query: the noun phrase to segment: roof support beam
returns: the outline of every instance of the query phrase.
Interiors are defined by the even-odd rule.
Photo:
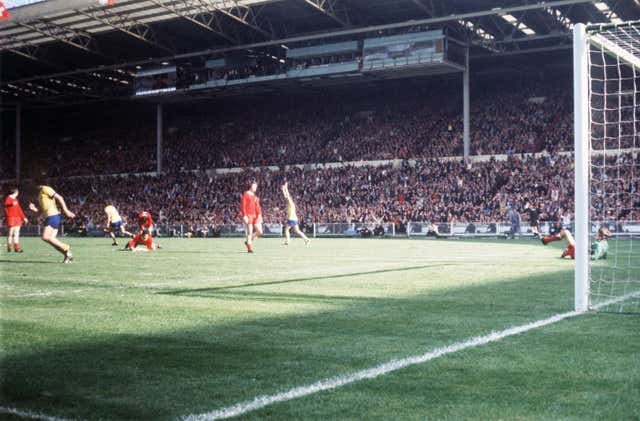
[[[311,6],[315,9],[321,12],[332,19],[343,27],[349,27],[350,25],[348,14],[345,12],[341,13],[342,16],[339,16],[335,6],[336,4],[336,0],[304,0],[307,4]],[[415,2],[421,4],[419,0],[412,0]]]
[[[484,16],[495,16],[501,13],[509,13],[518,11],[543,9],[547,7],[558,7],[581,3],[590,3],[595,0],[557,0],[534,3],[526,5],[499,9],[487,9],[459,14],[453,14],[395,23],[340,30],[326,33],[303,35],[219,48],[214,48],[171,56],[148,59],[64,72],[52,75],[36,76],[13,81],[13,83],[38,80],[45,78],[86,73],[93,71],[100,71],[111,70],[139,65],[144,65],[166,61],[180,60],[207,55],[221,54],[229,52],[305,41],[317,39],[326,39],[376,31],[390,29],[409,27],[477,18]],[[523,37],[513,42],[526,42],[529,38]],[[11,82],[2,81],[0,87]]]
[[[152,3],[204,29],[217,35],[234,44],[238,44],[238,40],[234,37],[224,31],[217,17],[210,7],[203,7],[202,2],[195,0],[178,0],[177,2],[164,0],[148,0]]]
[[[27,48],[20,48],[22,49],[14,48],[10,48],[6,50],[15,54],[39,63],[45,64],[51,67],[59,69],[59,66],[41,57],[38,57],[36,52]]]
[[[172,54],[175,53],[173,49],[159,43],[153,29],[150,25],[138,21],[129,14],[116,14],[112,13],[106,8],[95,8],[86,10],[76,10],[76,13],[86,16],[92,19],[109,26],[148,44]]]
[[[561,29],[560,30],[565,32],[569,30],[573,27],[573,23],[569,17],[571,14],[574,5],[570,5],[564,12],[558,9],[550,8],[546,8],[546,13],[554,18],[554,19],[559,25]],[[553,28],[549,28],[550,32]]]
[[[493,52],[498,52],[494,42],[493,36],[480,27],[483,17],[479,18],[481,19],[474,21],[470,20],[460,20],[455,22],[456,26],[464,32],[464,37],[468,46],[471,44],[485,48]],[[435,16],[432,0],[429,5],[425,4],[423,0],[411,0],[415,5],[428,16]],[[448,12],[445,9],[444,12]]]
[[[104,56],[104,55],[92,47],[94,39],[90,34],[84,31],[70,28],[52,22],[44,19],[39,19],[29,22],[15,23],[18,25],[30,29],[43,35],[57,40],[74,47],[93,54]]]
[[[426,14],[430,16],[432,15],[431,10],[428,9],[421,1],[422,0],[412,0],[413,3]]]
[[[516,17],[517,21],[513,23],[513,27],[508,37],[513,38],[517,35],[520,30],[520,26],[523,20],[526,13],[526,11],[521,14],[520,14]]]
[[[9,51],[15,54],[28,59],[51,67],[57,69],[61,67],[45,58],[42,53],[43,47],[36,44],[22,43],[16,40],[14,36],[9,36],[2,42],[0,42],[0,50],[4,50]]]
[[[514,50],[506,51],[499,52],[491,55],[474,55],[469,58],[476,59],[482,59],[500,57],[517,55],[529,53],[549,52],[554,51],[565,50],[573,48],[571,44],[559,44],[561,45],[542,47],[538,48]]]
[[[261,9],[240,5],[237,0],[216,0],[214,3],[209,0],[198,0],[202,3],[208,4],[218,12],[254,30],[270,40],[274,39],[275,37],[273,29],[268,21],[266,23],[268,27],[260,23],[257,19]]]

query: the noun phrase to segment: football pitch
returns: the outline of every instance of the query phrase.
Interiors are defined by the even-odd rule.
[[[254,419],[640,419],[640,315],[602,311],[575,316],[486,343],[473,339],[573,311],[573,261],[559,259],[561,243],[545,246],[534,240],[466,240],[315,239],[308,248],[298,239],[286,248],[280,239],[259,239],[254,254],[247,254],[241,239],[160,239],[163,249],[150,253],[117,252],[108,239],[67,238],[76,256],[73,265],[61,265],[62,256],[36,238],[23,239],[24,254],[1,253],[0,419],[81,419],[92,420],[147,419],[151,420],[208,419],[225,414]]]

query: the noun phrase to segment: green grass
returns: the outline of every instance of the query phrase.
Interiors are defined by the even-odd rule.
[[[164,239],[163,249],[152,253],[115,252],[108,240],[68,238],[77,260],[71,265],[60,265],[61,256],[37,239],[23,239],[24,254],[3,254],[1,287],[0,406],[76,419],[175,419],[188,414],[206,412],[254,398],[427,351],[472,337],[549,317],[572,309],[573,261],[557,259],[561,248],[556,244],[545,247],[534,241],[454,241],[317,239],[306,249],[300,240],[285,248],[275,239],[260,239],[253,255],[247,255],[240,239]],[[640,419],[640,315],[596,312],[379,377],[247,413],[246,418],[303,419]]]

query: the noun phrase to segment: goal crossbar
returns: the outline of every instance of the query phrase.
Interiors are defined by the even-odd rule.
[[[588,39],[593,44],[598,46],[607,53],[613,57],[616,58],[640,71],[640,58],[629,51],[624,49],[619,45],[599,34],[595,34]]]

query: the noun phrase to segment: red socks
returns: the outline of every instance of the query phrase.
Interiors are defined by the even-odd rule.
[[[563,257],[569,256],[573,259],[575,259],[575,246],[573,245],[568,245],[563,252],[561,257],[565,258]]]
[[[20,248],[19,243],[15,243],[14,246],[14,251],[16,251],[17,252]]]

